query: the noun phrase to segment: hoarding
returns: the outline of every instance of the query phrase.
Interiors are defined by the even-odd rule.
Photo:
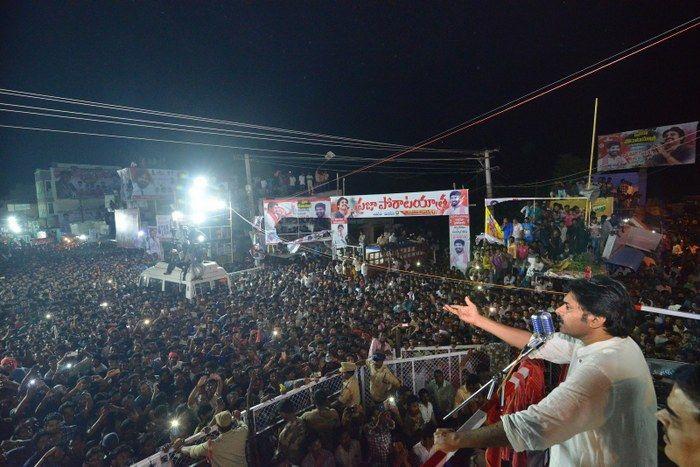
[[[644,167],[649,167],[695,163],[696,153],[696,138],[698,122],[693,122],[628,131],[598,137],[598,161],[597,168],[599,172]]]

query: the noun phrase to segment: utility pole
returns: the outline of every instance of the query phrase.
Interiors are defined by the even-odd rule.
[[[482,153],[484,158],[483,165],[485,173],[486,190],[487,194],[487,198],[493,198],[493,188],[492,183],[491,172],[490,153],[494,152],[498,152],[498,149],[485,149]]]
[[[244,158],[246,174],[246,185],[245,189],[247,196],[248,200],[249,216],[250,221],[253,222],[256,213],[255,210],[253,195],[252,177],[251,173],[250,158],[248,154],[244,154]]]

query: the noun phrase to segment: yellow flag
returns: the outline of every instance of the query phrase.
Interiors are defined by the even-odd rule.
[[[504,242],[504,236],[503,229],[494,217],[488,207],[485,207],[485,234]]]

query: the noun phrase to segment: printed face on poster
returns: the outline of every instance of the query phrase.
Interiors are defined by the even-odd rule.
[[[696,152],[696,138],[698,122],[685,123],[623,132],[598,137],[598,161],[597,168],[599,172],[635,168],[687,164],[695,164]]]
[[[439,216],[462,215],[469,213],[469,198],[467,189],[405,193],[362,195],[331,197],[331,218],[336,219],[426,216]]]
[[[449,218],[450,255],[450,266],[458,269],[463,272],[468,268],[470,257],[470,223],[468,215],[455,215]]]
[[[282,219],[287,218],[312,219],[313,228],[313,232],[318,232],[327,231],[331,228],[330,221],[330,198],[303,198],[269,199],[263,200],[264,216],[264,227],[266,234],[266,243],[270,244],[283,242],[277,234],[277,226]],[[306,241],[318,241],[310,239]]]
[[[348,228],[347,222],[343,219],[333,219],[331,227],[332,240],[332,244],[337,248],[343,248],[347,246],[347,242]]]

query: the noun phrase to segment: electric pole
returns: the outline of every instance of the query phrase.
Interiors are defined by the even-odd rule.
[[[494,152],[498,152],[498,149],[485,149],[482,153],[484,158],[483,165],[485,173],[486,190],[487,194],[487,198],[493,198],[493,188],[492,183],[491,172],[490,153]]]
[[[256,214],[254,201],[253,196],[253,186],[250,162],[250,158],[248,154],[244,154],[244,158],[246,174],[246,184],[245,189],[247,196],[248,202],[249,218],[252,223]]]

